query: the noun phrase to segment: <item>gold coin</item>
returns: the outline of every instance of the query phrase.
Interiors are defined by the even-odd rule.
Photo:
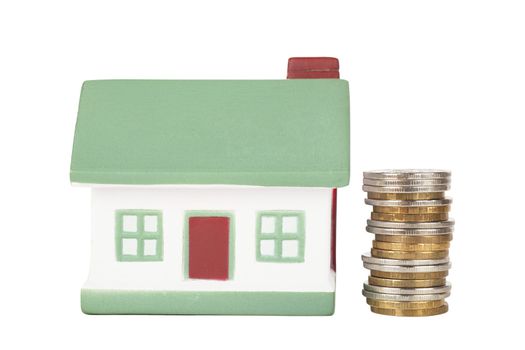
[[[431,206],[411,207],[389,206],[373,206],[373,211],[377,213],[383,213],[406,214],[423,214],[442,213],[446,213],[450,211],[450,206],[446,205],[447,206]]]
[[[371,255],[374,257],[388,259],[411,260],[424,260],[441,259],[447,257],[449,254],[448,250],[440,251],[421,251],[411,252],[388,250],[384,250],[373,248],[371,250]]]
[[[448,304],[445,302],[443,305],[436,308],[424,309],[384,309],[371,306],[371,311],[378,314],[394,316],[401,316],[420,317],[437,315],[445,313],[448,311]]]
[[[445,303],[444,299],[439,300],[427,301],[416,301],[414,302],[396,301],[379,300],[375,299],[367,298],[367,304],[374,307],[385,309],[427,309],[436,308],[441,306]]]
[[[404,222],[427,222],[444,221],[448,220],[448,213],[421,214],[397,214],[381,213],[371,212],[371,220],[383,221]]]
[[[449,249],[450,245],[450,242],[436,243],[404,243],[382,242],[374,240],[373,242],[373,248],[384,250],[400,251],[409,252],[422,252],[441,251]]]
[[[369,276],[368,279],[368,283],[371,285],[384,287],[401,288],[425,288],[438,287],[446,285],[446,279],[444,278],[423,280],[411,280],[393,279],[389,279],[377,277]]]
[[[445,199],[445,192],[426,192],[404,193],[388,193],[368,192],[368,199],[393,200],[422,200],[441,199]]]
[[[450,242],[452,239],[452,234],[440,235],[423,236],[415,235],[387,235],[375,234],[375,240],[381,242],[404,243],[439,243]]]
[[[438,279],[446,277],[448,275],[448,271],[426,272],[411,273],[395,272],[388,272],[373,270],[370,271],[371,276],[376,277],[390,279],[413,280],[421,280]]]

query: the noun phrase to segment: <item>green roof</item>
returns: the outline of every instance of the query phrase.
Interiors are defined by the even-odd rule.
[[[296,79],[292,80],[112,80],[86,81],[82,88],[72,156],[70,177],[72,182],[96,184],[228,184],[244,185],[337,187],[347,185],[349,180],[349,94],[347,81],[335,79]]]

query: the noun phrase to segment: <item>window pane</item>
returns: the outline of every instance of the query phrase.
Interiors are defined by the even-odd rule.
[[[122,225],[124,233],[125,232],[137,232],[137,216],[133,215],[123,215],[122,220],[123,220]]]
[[[298,232],[298,217],[296,216],[283,216],[282,221],[282,232],[285,233],[294,233],[294,234]]]
[[[283,240],[282,243],[282,257],[297,257],[299,252],[299,244],[298,240]]]
[[[262,216],[261,219],[261,233],[272,234],[270,233],[275,233],[276,223],[276,217],[272,216]]]
[[[122,254],[125,255],[133,255],[133,256],[137,255],[137,239],[123,239],[122,242]]]
[[[263,256],[274,256],[275,254],[275,241],[273,240],[261,240],[260,243],[260,254]]]
[[[155,239],[145,239],[144,242],[144,255],[147,256],[153,256],[157,254],[157,240]]]
[[[157,232],[158,218],[156,215],[148,215],[144,216],[144,231],[146,232],[153,233]]]

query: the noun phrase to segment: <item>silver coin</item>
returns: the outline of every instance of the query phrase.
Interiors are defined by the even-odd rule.
[[[409,295],[392,294],[369,292],[371,291],[363,290],[362,293],[366,298],[377,300],[393,301],[402,302],[407,302],[428,301],[441,300],[446,298],[450,296],[450,292],[441,293],[437,294],[431,294]]]
[[[432,259],[416,260],[411,260],[389,259],[372,257],[370,253],[366,253],[362,255],[362,261],[365,263],[381,265],[410,266],[425,266],[441,264],[446,264],[450,262],[449,257],[438,259],[430,260]]]
[[[364,290],[375,293],[386,294],[409,295],[434,294],[450,293],[451,289],[451,284],[447,282],[445,286],[436,287],[418,288],[400,288],[386,287],[370,285],[364,282],[363,286]]]
[[[399,186],[401,187],[410,186],[414,187],[419,186],[428,186],[445,185],[450,184],[450,178],[432,179],[420,179],[390,180],[383,180],[371,179],[363,178],[363,184],[366,185],[383,187],[386,186],[395,186],[393,187]]]
[[[444,206],[450,205],[452,203],[452,199],[449,198],[432,200],[386,200],[368,199],[368,198],[364,200],[366,204],[374,206],[395,207],[424,207],[429,206],[433,207]]]
[[[406,266],[388,265],[372,264],[364,262],[363,265],[366,269],[379,271],[384,272],[407,273],[424,273],[435,272],[448,271],[451,267],[451,263],[433,265],[417,266]]]
[[[385,228],[402,229],[429,229],[444,228],[453,227],[455,222],[451,219],[446,221],[428,222],[420,222],[416,223],[412,222],[399,222],[383,221],[371,220],[367,220],[367,225],[369,226]]]
[[[379,227],[367,226],[366,229],[367,232],[375,234],[390,235],[395,235],[418,236],[428,236],[441,235],[452,234],[454,231],[454,227],[447,227],[432,229],[396,229]]]
[[[402,179],[428,179],[447,178],[451,178],[451,172],[444,170],[420,169],[388,169],[384,170],[368,171],[363,173],[363,178],[384,180],[389,179],[397,180]]]
[[[450,185],[449,184],[445,185],[421,186],[373,186],[363,185],[362,188],[364,192],[381,193],[429,193],[442,192],[446,191],[450,189]]]

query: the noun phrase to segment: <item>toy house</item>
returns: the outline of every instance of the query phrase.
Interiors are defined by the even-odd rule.
[[[90,187],[92,194],[92,250],[89,276],[81,291],[81,308],[87,314],[233,314],[330,315],[334,312],[336,188],[347,185],[349,180],[349,99],[348,82],[339,78],[337,58],[294,58],[289,61],[288,80],[110,80],[86,81],[82,87],[72,155],[70,176],[72,184]]]

